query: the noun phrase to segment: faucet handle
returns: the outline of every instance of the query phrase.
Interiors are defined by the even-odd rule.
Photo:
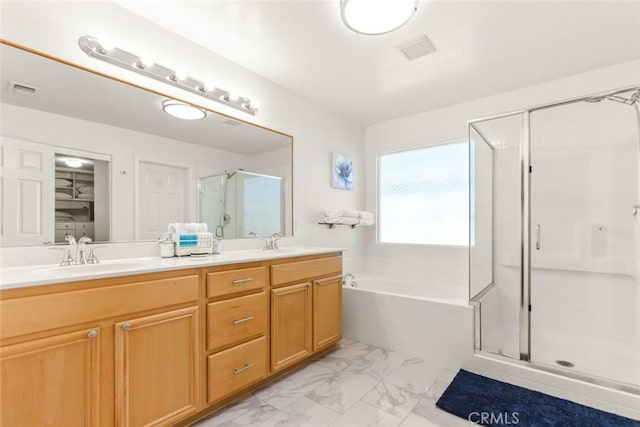
[[[90,251],[87,260],[87,264],[99,264],[100,262],[95,252],[95,250],[104,247],[102,246],[92,246],[91,248],[90,246]]]
[[[75,264],[75,262],[70,252],[67,248],[60,247],[57,247],[53,248],[49,248],[52,250],[61,250],[65,252],[63,259],[59,264],[59,266],[70,266]]]
[[[76,236],[70,235],[66,235],[64,239],[66,241],[71,245],[76,245],[77,243],[75,237]]]
[[[92,241],[93,240],[89,237],[87,236],[83,236],[76,242],[79,243],[91,243]]]

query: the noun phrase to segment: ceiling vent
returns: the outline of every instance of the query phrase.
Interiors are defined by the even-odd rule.
[[[230,126],[237,127],[235,126],[240,126],[242,123],[238,121],[230,119],[229,119],[222,121],[222,123]]]
[[[423,35],[418,38],[410,41],[402,45],[398,46],[399,51],[409,60],[411,61],[434,52],[436,51],[436,48],[426,35]]]
[[[9,91],[18,94],[26,96],[33,96],[37,92],[38,88],[24,84],[13,81],[9,81]]]

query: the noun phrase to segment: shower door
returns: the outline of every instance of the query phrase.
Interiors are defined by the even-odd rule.
[[[537,110],[530,113],[529,238],[530,268],[530,358],[531,362],[636,386],[640,385],[640,284],[639,280],[640,248],[640,214],[634,214],[634,205],[640,203],[638,124],[633,106],[601,98],[598,102],[579,102]]]

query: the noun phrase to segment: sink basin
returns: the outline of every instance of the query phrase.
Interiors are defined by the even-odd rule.
[[[129,270],[139,268],[145,265],[144,263],[138,262],[115,262],[113,263],[90,264],[67,266],[61,266],[42,268],[34,272],[40,275],[49,276],[75,276],[96,274]]]

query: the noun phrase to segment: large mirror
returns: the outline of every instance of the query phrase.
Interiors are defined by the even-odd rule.
[[[274,233],[292,235],[292,137],[288,135],[207,110],[206,117],[196,120],[182,120],[166,114],[161,106],[170,98],[4,42],[1,48],[0,132],[2,195],[0,246],[17,246],[62,243],[67,235],[91,237],[95,241],[155,240],[167,232],[167,224],[175,222],[206,222],[211,232],[222,238],[245,238],[254,233],[262,237]]]

